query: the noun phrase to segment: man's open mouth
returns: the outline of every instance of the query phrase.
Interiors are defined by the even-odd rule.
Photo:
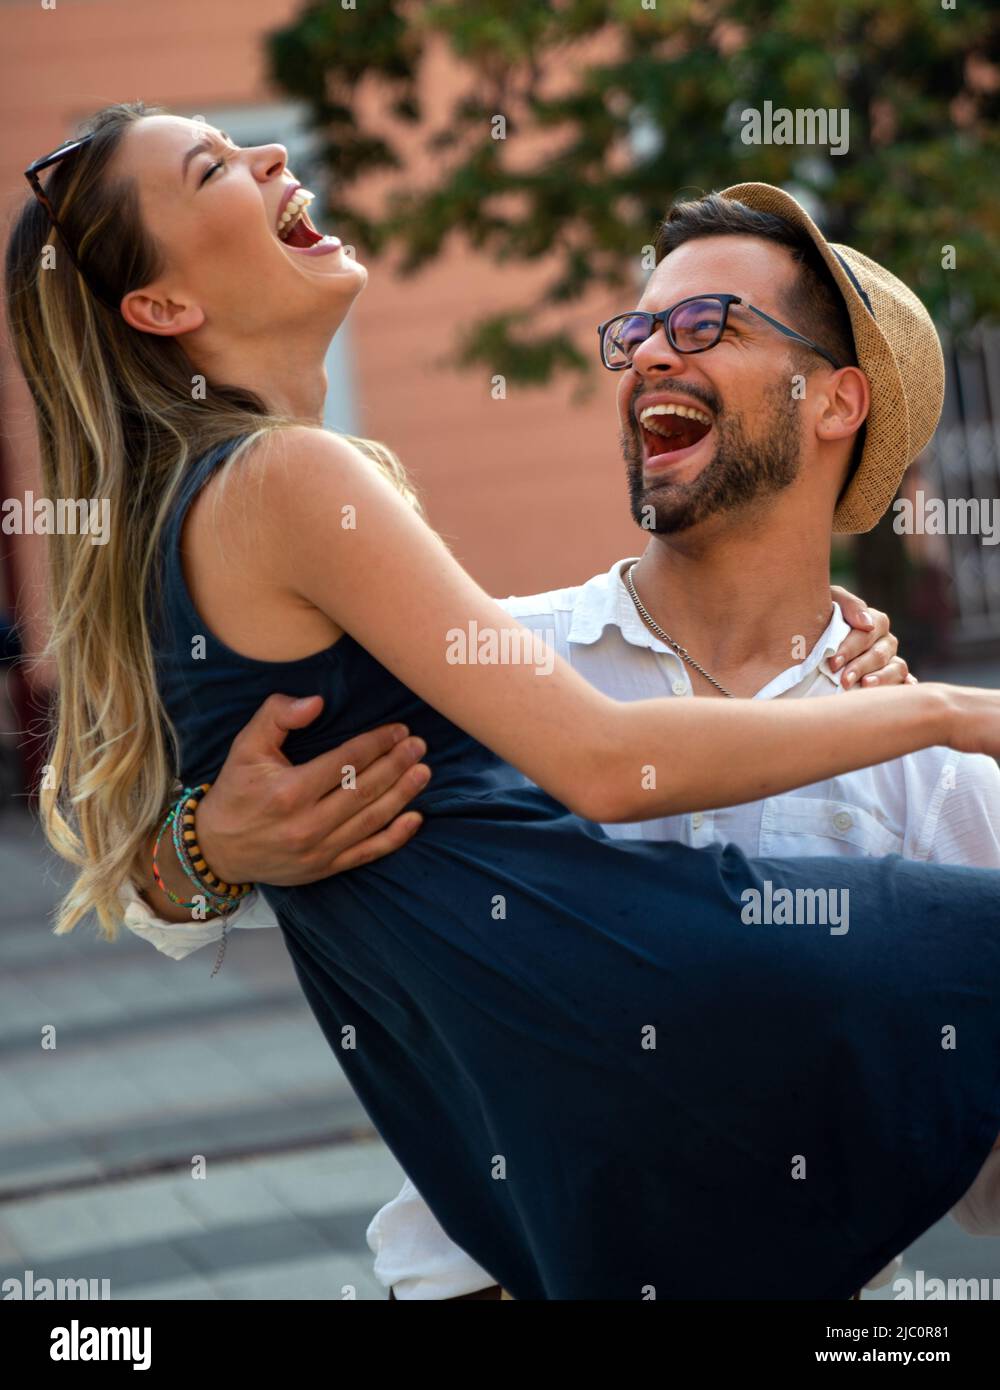
[[[312,224],[306,209],[313,200],[315,195],[305,188],[298,187],[285,204],[278,222],[277,233],[279,240],[292,247],[303,249],[313,246],[324,240],[324,236]]]
[[[649,463],[664,464],[677,460],[701,442],[712,429],[711,415],[697,407],[674,403],[648,405],[638,411],[639,430],[643,447],[644,462]]]

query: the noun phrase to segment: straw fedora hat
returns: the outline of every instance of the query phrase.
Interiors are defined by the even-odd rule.
[[[863,453],[837,504],[833,530],[855,534],[872,529],[892,502],[904,473],[931,439],[941,414],[944,396],[944,360],[938,335],[928,312],[913,292],[890,272],[850,246],[828,242],[803,207],[789,193],[766,183],[743,183],[722,190],[720,196],[784,218],[810,236],[844,297],[851,322],[858,363],[870,383],[871,398]]]

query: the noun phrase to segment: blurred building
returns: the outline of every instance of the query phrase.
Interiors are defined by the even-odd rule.
[[[565,386],[493,399],[488,373],[457,373],[440,364],[462,324],[475,314],[515,301],[537,281],[538,272],[496,267],[455,250],[420,276],[401,279],[371,260],[370,283],[330,352],[328,424],[383,439],[398,451],[419,485],[433,522],[478,580],[493,593],[527,592],[582,579],[639,546],[629,517],[613,414],[614,380],[604,375],[589,402],[571,402]],[[266,33],[287,23],[299,7],[295,0],[169,0],[96,0],[44,9],[34,0],[8,0],[0,9],[3,81],[0,85],[0,187],[4,233],[28,188],[20,172],[37,156],[57,147],[86,115],[109,101],[140,98],[218,124],[240,144],[278,141],[287,146],[294,175],[314,189],[319,181],[300,110],[267,85],[262,42]],[[4,344],[0,394],[3,496],[15,496],[38,484],[33,425],[25,388]],[[15,590],[27,647],[37,651],[41,626],[42,538],[24,537],[9,545],[4,583],[8,608]],[[574,321],[590,330],[608,306],[597,303],[591,313],[574,309]]]
[[[1000,511],[1000,328],[981,326],[965,344],[956,344],[943,334],[947,389],[941,422],[922,461],[920,473],[908,480],[910,492],[924,486],[927,496],[949,499],[976,499],[980,509],[980,531],[961,530],[962,515],[955,518],[960,524],[942,535],[924,534],[924,555],[935,560],[947,577],[950,606],[949,654],[956,658],[1000,657],[1000,535],[988,525]]]

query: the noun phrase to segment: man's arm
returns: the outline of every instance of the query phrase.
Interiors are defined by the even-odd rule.
[[[920,802],[926,810],[914,840],[914,857],[927,859],[932,862],[983,868],[1000,868],[1000,768],[993,758],[981,755],[946,753],[942,749],[942,762],[933,785],[924,789]],[[908,760],[906,771],[908,782],[920,765],[918,759]]]
[[[404,845],[420,826],[420,814],[403,811],[430,776],[419,740],[406,739],[402,726],[384,726],[304,764],[292,767],[279,751],[289,730],[309,724],[320,713],[321,696],[299,700],[277,694],[266,701],[235,740],[222,770],[197,811],[199,842],[211,869],[226,881],[262,881],[286,885],[305,883],[370,862]],[[155,833],[149,839],[131,885],[122,892],[125,925],[176,959],[221,937],[224,919],[213,913],[203,921],[192,921],[191,910],[176,906],[156,884],[150,867]],[[833,660],[844,668],[844,682],[890,684],[911,680],[886,615],[841,588],[830,591],[852,629]],[[185,901],[192,886],[177,862],[169,835],[163,837],[157,861],[167,887]],[[254,915],[254,894],[228,917],[230,927],[267,925]],[[343,767],[355,766],[359,783],[353,792],[341,787]],[[524,603],[513,595],[506,603]]]
[[[300,766],[292,766],[280,751],[288,732],[314,721],[323,705],[319,696],[298,700],[277,694],[268,698],[234,741],[221,772],[197,809],[198,840],[213,871],[229,882],[307,883],[370,862],[404,845],[423,822],[420,813],[404,809],[429,781],[430,769],[420,762],[427,745],[410,736],[404,725],[380,726]],[[202,921],[192,920],[192,911],[175,905],[155,883],[151,866],[155,832],[121,897],[125,925],[176,959],[221,937],[224,919],[215,913]],[[186,901],[195,889],[178,864],[170,835],[162,836],[157,865],[169,889]],[[265,926],[251,897],[228,917],[231,926]],[[355,770],[352,787],[342,785],[347,768]]]

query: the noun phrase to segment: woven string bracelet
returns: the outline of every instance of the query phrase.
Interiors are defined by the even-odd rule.
[[[153,852],[153,873],[156,883],[168,898],[177,905],[189,908],[202,908],[209,906],[210,910],[221,911],[230,904],[231,899],[210,892],[187,870],[184,853],[177,838],[176,828],[183,799],[169,809],[156,839]],[[179,864],[198,889],[202,897],[187,901],[178,897],[165,883],[159,870],[158,859],[159,846],[164,833],[168,826],[174,827],[174,842]],[[217,900],[219,906],[205,903],[205,897],[211,897]]]
[[[202,908],[216,913],[224,918],[222,935],[215,965],[211,973],[212,977],[218,972],[224,956],[228,938],[229,916],[240,900],[252,890],[253,884],[234,886],[226,884],[209,870],[199,849],[194,831],[194,814],[197,804],[212,784],[207,783],[195,788],[189,788],[184,791],[176,804],[169,810],[155,842],[153,854],[153,872],[156,883],[169,899],[180,906]],[[178,863],[197,888],[201,897],[185,902],[168,888],[160,875],[157,860],[159,845],[167,825],[172,826],[173,840]],[[197,875],[196,866],[215,885],[211,887]],[[182,823],[185,815],[190,816],[190,823],[187,827],[189,838],[182,835],[185,827]]]
[[[165,883],[160,873],[158,865],[158,855],[160,843],[167,827],[173,825],[180,803],[170,808],[158,833],[154,846],[152,860],[152,868],[154,879],[157,885],[168,898],[177,905],[187,908],[196,908],[204,906],[204,901],[200,902],[195,900],[185,901],[178,897]]]
[[[178,863],[188,879],[194,884],[199,894],[210,899],[211,908],[221,913],[227,911],[232,905],[232,900],[227,896],[213,891],[205,887],[195,873],[189,862],[187,853],[181,838],[181,811],[191,789],[187,789],[175,807],[172,819],[172,837]]]
[[[219,879],[208,867],[198,845],[195,827],[195,814],[198,803],[210,788],[211,783],[204,783],[183,793],[179,807],[179,840],[177,852],[179,861],[191,866],[193,882],[221,902],[228,899],[228,906],[217,908],[224,918],[222,935],[215,965],[211,973],[213,977],[220,968],[228,942],[229,915],[237,905],[253,888],[253,884],[231,885]]]
[[[178,805],[180,816],[179,835],[187,861],[193,871],[195,881],[201,889],[216,898],[227,900],[233,905],[252,891],[253,883],[246,883],[238,885],[226,883],[211,871],[198,845],[195,824],[195,813],[199,802],[212,786],[210,782],[189,789],[183,794]]]

